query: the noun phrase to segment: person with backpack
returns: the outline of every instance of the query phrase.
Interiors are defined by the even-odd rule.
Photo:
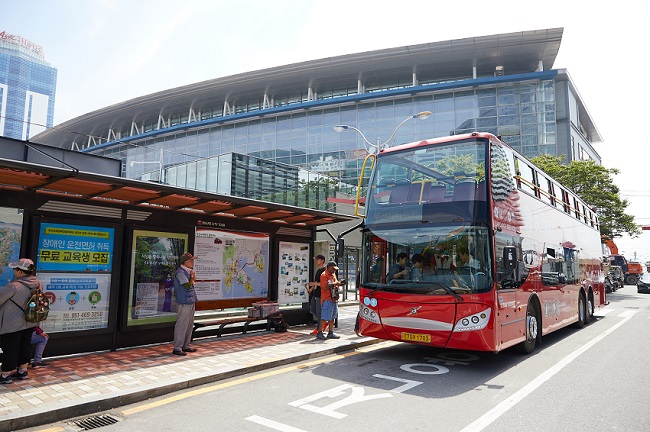
[[[318,332],[326,330],[325,328],[321,329],[321,299],[320,276],[325,270],[325,257],[319,253],[314,259],[318,268],[314,276],[313,282],[310,282],[308,290],[310,297],[310,311],[316,319],[316,327],[310,334],[315,336]]]
[[[31,356],[31,341],[33,330],[37,323],[27,322],[25,314],[26,302],[32,297],[33,291],[41,290],[41,284],[34,274],[35,266],[32,260],[27,258],[21,258],[17,262],[8,264],[15,271],[13,280],[0,289],[0,346],[3,352],[3,359],[1,367],[0,384],[8,384],[16,380],[24,380],[29,378],[27,370]]]

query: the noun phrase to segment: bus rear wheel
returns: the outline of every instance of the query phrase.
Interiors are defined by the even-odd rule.
[[[580,293],[579,297],[578,306],[578,321],[573,326],[579,329],[584,327],[587,321],[587,310],[585,298],[584,294]]]
[[[593,295],[594,294],[590,293],[586,305],[585,324],[588,324],[593,320],[594,316],[594,304]]]
[[[533,352],[539,338],[539,326],[538,317],[539,315],[537,309],[534,304],[529,303],[527,308],[526,317],[526,340],[518,345],[519,351],[525,354],[529,354]]]

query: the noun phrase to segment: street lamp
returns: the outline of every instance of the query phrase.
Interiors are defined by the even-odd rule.
[[[386,147],[395,136],[398,129],[404,124],[408,121],[412,119],[417,118],[422,120],[427,118],[433,113],[429,111],[423,111],[416,114],[410,116],[404,119],[395,129],[391,135],[384,143],[380,143],[380,137],[377,138],[377,144],[371,143],[360,130],[355,127],[347,125],[336,125],[332,128],[337,132],[341,132],[350,129],[354,130],[359,133],[365,142],[372,147],[376,149],[376,152],[379,152],[382,148]]]
[[[130,162],[130,166],[132,167],[136,164],[152,164],[154,163],[159,165],[159,182],[162,183],[163,181],[163,150],[161,147],[160,152],[160,160],[158,161],[132,161]]]

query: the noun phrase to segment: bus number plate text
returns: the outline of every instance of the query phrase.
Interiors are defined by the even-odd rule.
[[[431,335],[427,334],[410,333],[402,332],[401,335],[401,339],[405,341],[431,343]]]

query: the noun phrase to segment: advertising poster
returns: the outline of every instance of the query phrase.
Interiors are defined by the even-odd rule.
[[[297,303],[304,303],[308,302],[308,294],[307,287],[309,280],[309,271],[310,249],[309,245],[304,243],[280,242],[279,247],[278,294],[278,302],[282,304]]]
[[[38,253],[36,265],[37,271],[97,272],[111,272],[112,268],[113,245],[114,241],[114,228],[50,223],[42,223],[39,234]]]
[[[214,300],[268,297],[269,235],[260,233],[236,233],[204,228],[196,228],[195,237],[195,253],[196,259],[194,265],[196,276],[196,287],[198,300]]]
[[[51,304],[48,318],[41,327],[47,332],[87,330],[108,327],[108,317],[115,228],[107,227],[50,223],[44,222],[40,226],[36,262],[37,276],[42,283],[44,292],[50,300]]]
[[[13,270],[7,266],[10,262],[14,262],[19,259],[22,230],[23,216],[19,209],[11,208],[6,208],[0,207],[0,286],[4,286],[13,279]]]
[[[43,291],[50,301],[50,310],[47,320],[40,324],[41,328],[47,333],[53,332],[107,328],[108,324],[109,298],[111,282],[111,275],[98,273],[94,274],[39,272],[38,277],[43,287]]]
[[[180,264],[180,256],[187,251],[188,234],[139,230],[134,230],[133,235],[131,267],[131,278],[129,312],[127,321],[128,325],[139,325],[175,321],[177,307],[173,293],[173,274]]]

